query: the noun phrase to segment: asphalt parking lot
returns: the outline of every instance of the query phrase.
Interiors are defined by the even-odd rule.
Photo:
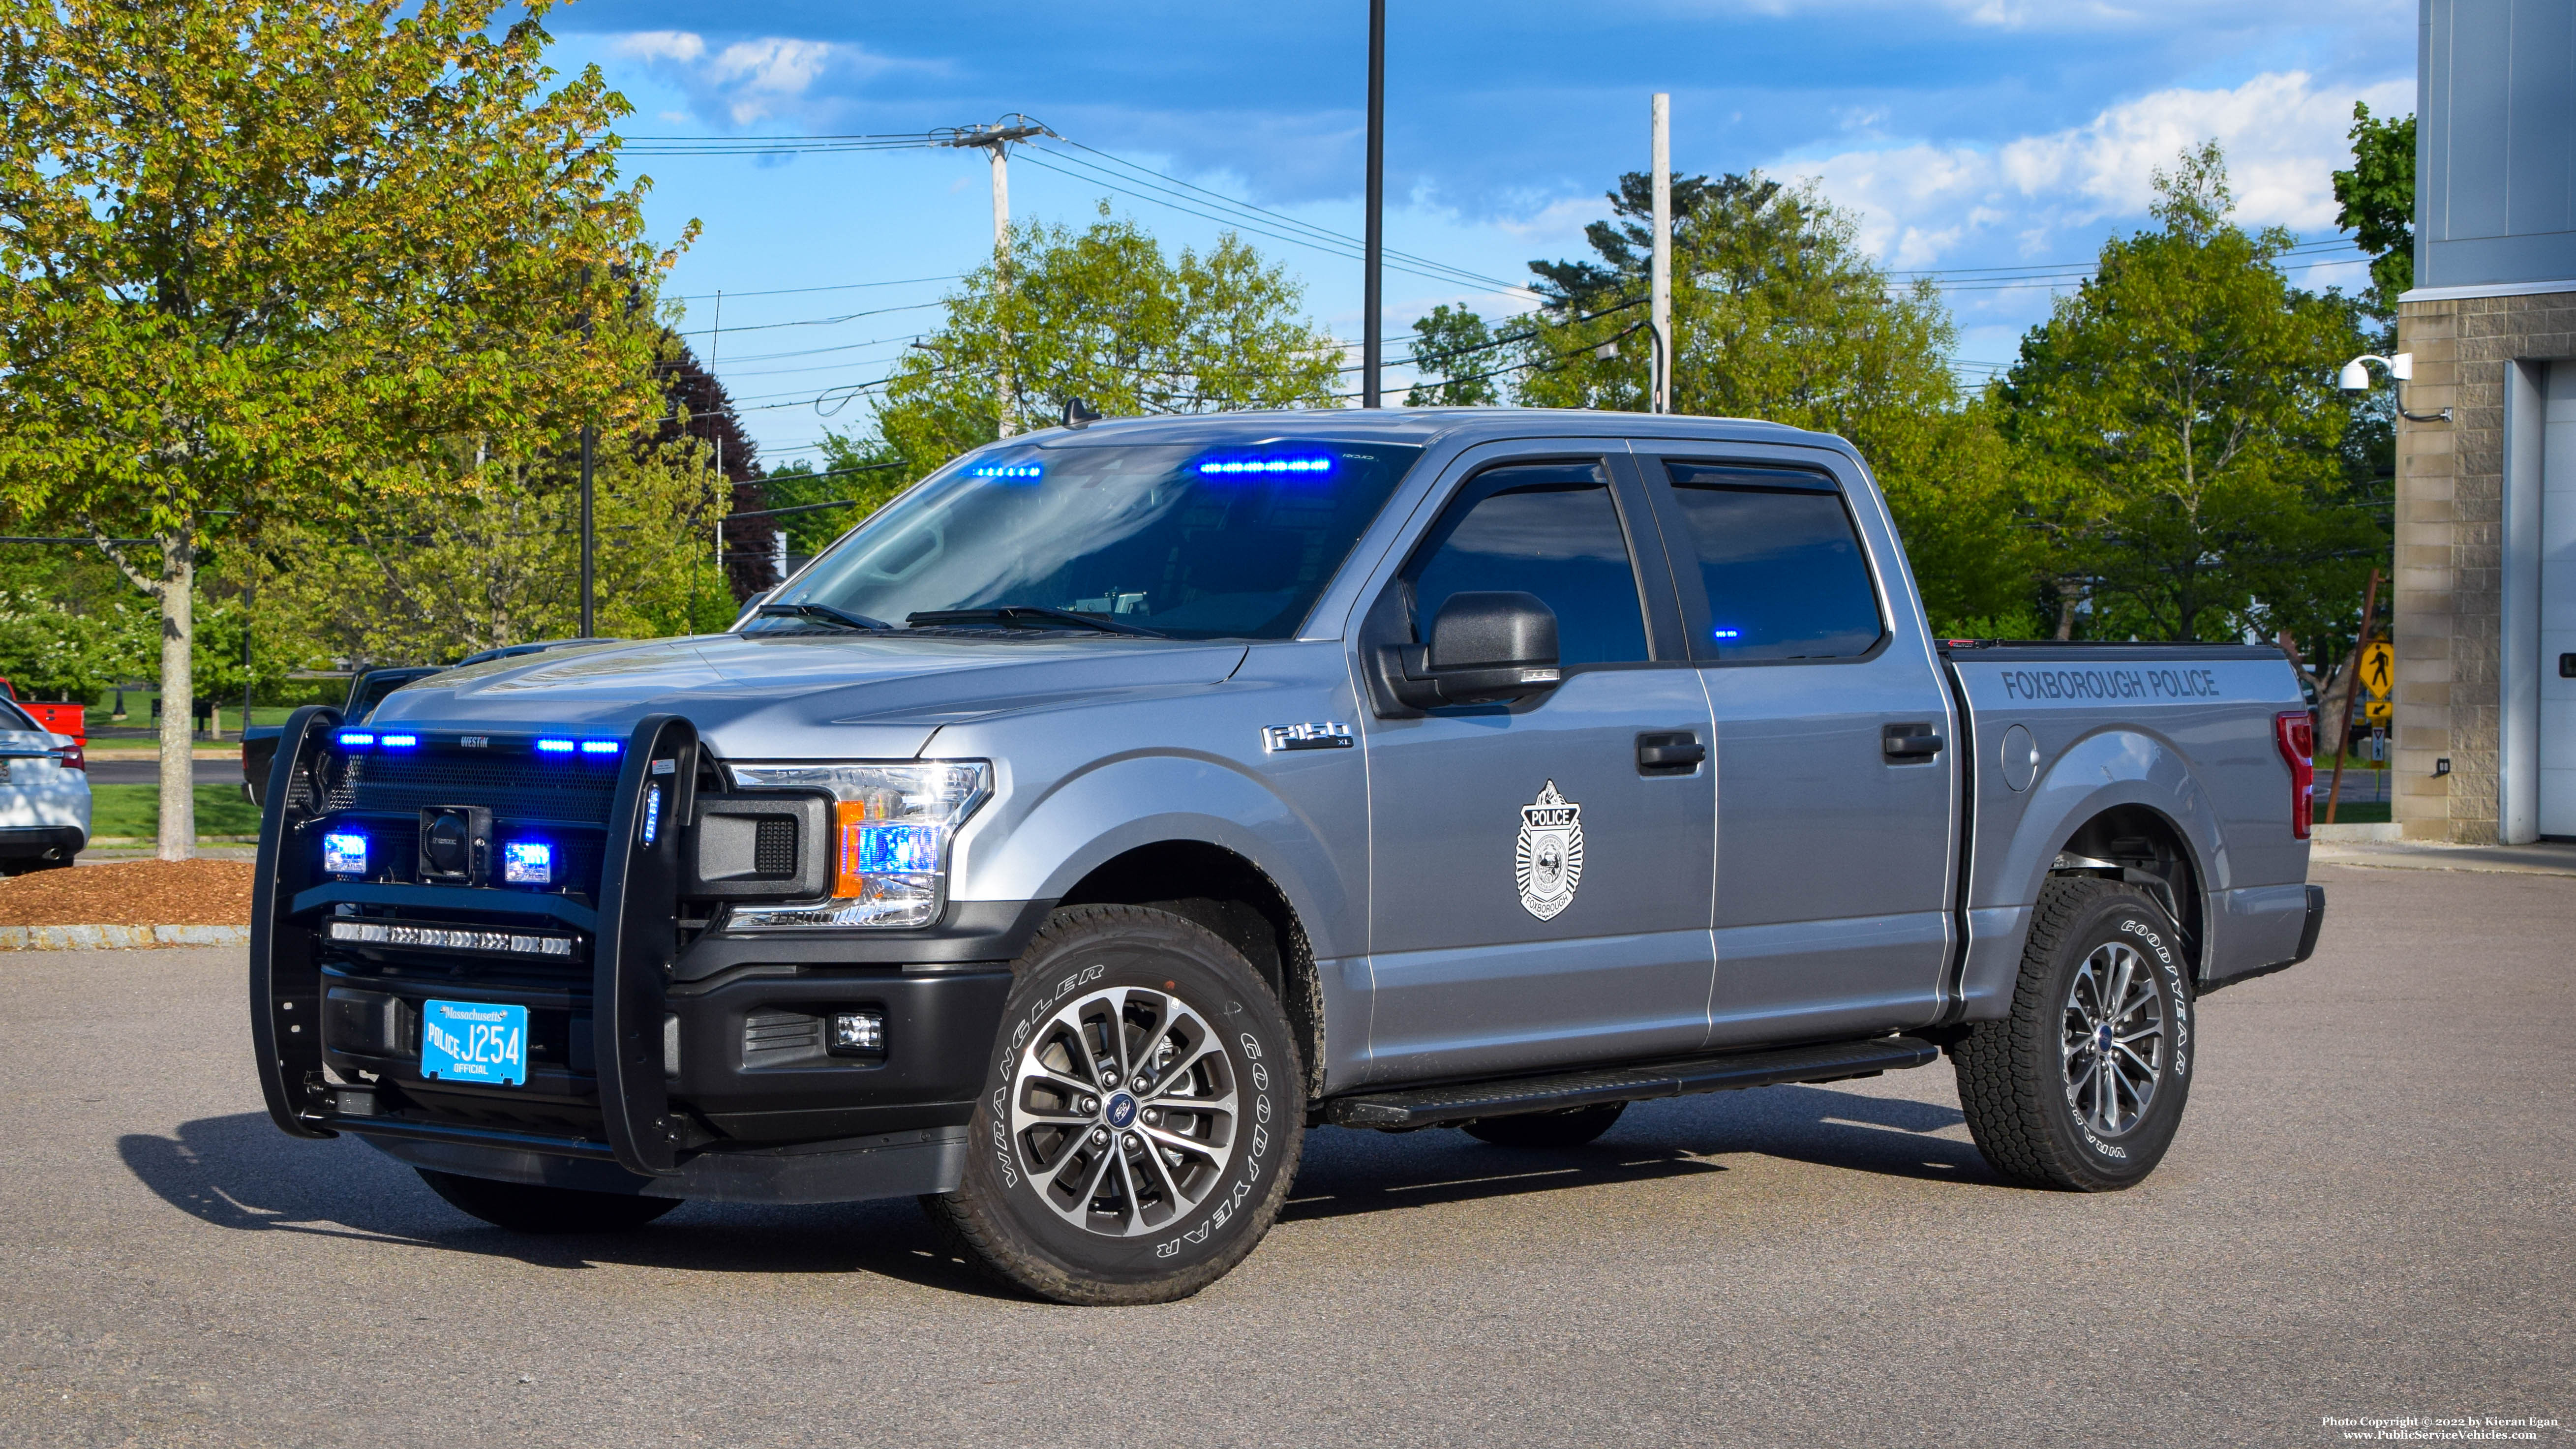
[[[1966,1139],[1947,1065],[1865,1082],[1647,1103],[1588,1150],[1512,1153],[1453,1134],[1316,1133],[1283,1221],[1246,1266],[1192,1302],[1153,1309],[1080,1311],[996,1297],[943,1257],[911,1203],[782,1209],[692,1205],[628,1237],[518,1240],[447,1209],[406,1171],[356,1141],[291,1142],[268,1126],[250,1075],[236,950],[0,957],[0,1142],[0,1441],[52,1445],[1480,1444],[2106,1443],[2296,1445],[2344,1442],[2323,1418],[2469,1414],[2567,1419],[2576,1406],[2576,1119],[2565,1106],[2576,1057],[2576,877],[2320,866],[2333,906],[2314,962],[2209,998],[2190,1115],[2160,1173],[2131,1193],[2086,1198],[1996,1186]]]

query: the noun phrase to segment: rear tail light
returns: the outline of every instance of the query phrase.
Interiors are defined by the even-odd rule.
[[[57,755],[61,768],[85,771],[86,765],[84,749],[80,743],[74,742],[58,748]]]
[[[2308,713],[2302,710],[2279,714],[2276,719],[2276,741],[2281,754],[2289,767],[2292,785],[2291,820],[2294,838],[2310,839],[2314,789],[2314,725]]]

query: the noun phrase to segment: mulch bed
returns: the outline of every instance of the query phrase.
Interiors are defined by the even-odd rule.
[[[196,859],[183,862],[131,861],[38,871],[0,881],[0,926],[107,925],[248,925],[255,866],[243,860]]]

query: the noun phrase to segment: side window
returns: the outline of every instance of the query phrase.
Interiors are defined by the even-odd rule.
[[[1675,462],[1666,463],[1670,487],[1704,586],[1709,611],[1693,653],[1722,661],[1839,658],[1864,654],[1884,633],[1864,553],[1838,488],[1822,474],[1793,470]]]
[[[1416,602],[1417,627],[1425,638],[1443,603],[1456,592],[1525,591],[1545,601],[1558,616],[1561,661],[1567,665],[1645,661],[1649,656],[1637,579],[1615,501],[1604,471],[1594,463],[1504,466],[1476,475],[1450,504],[1406,571]]]

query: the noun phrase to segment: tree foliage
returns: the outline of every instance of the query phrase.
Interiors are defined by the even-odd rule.
[[[2394,318],[2397,297],[2414,285],[2413,237],[2416,200],[2416,118],[2374,119],[2365,102],[2356,102],[2349,138],[2352,143],[2354,167],[2332,173],[2333,190],[2339,204],[2336,226],[2355,232],[2359,247],[2372,255],[2373,303],[2382,316]]]
[[[19,511],[101,533],[154,537],[152,556],[115,555],[128,576],[161,605],[164,695],[189,698],[195,557],[210,515],[231,509],[238,527],[360,513],[387,493],[451,486],[453,438],[477,434],[509,440],[500,453],[526,453],[591,417],[626,425],[653,407],[649,341],[623,329],[586,329],[669,262],[643,242],[640,186],[619,187],[608,128],[628,107],[593,68],[551,91],[540,0],[503,25],[500,0],[197,0],[173,6],[98,0],[0,0],[0,319],[0,488]],[[184,712],[164,718],[162,853],[184,854],[192,837]]]
[[[1331,405],[1340,373],[1335,342],[1302,317],[1302,287],[1229,232],[1204,255],[1185,248],[1173,257],[1134,222],[1111,218],[1104,203],[1100,219],[1081,232],[1044,224],[1013,229],[1007,273],[993,264],[977,269],[947,299],[943,325],[896,365],[870,437],[852,442],[858,454],[900,457],[900,482],[922,476],[954,455],[1000,436],[1006,415],[1014,433],[1053,424],[1067,400],[1080,398],[1109,416]]]
[[[1412,357],[1418,373],[1443,379],[1436,383],[1419,381],[1409,390],[1407,405],[1456,407],[1494,405],[1501,399],[1497,378],[1509,370],[1509,336],[1498,337],[1481,316],[1465,306],[1442,303],[1415,321]]]
[[[2385,536],[2379,505],[2344,462],[2354,410],[2331,385],[2335,367],[2363,346],[2352,303],[2292,288],[2276,264],[2295,239],[2277,228],[2252,234],[2226,219],[2232,203],[2220,148],[2209,142],[2156,176],[2158,229],[2105,244],[2095,277],[2057,301],[2050,320],[2030,332],[1996,396],[2030,526],[2044,539],[2063,638],[2089,605],[2095,636],[2210,639],[2313,628],[2360,585]]]

